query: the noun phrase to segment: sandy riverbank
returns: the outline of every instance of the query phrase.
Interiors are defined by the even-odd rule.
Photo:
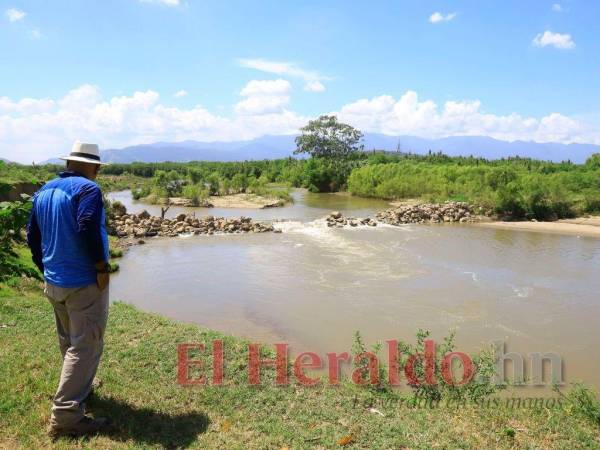
[[[591,217],[583,217],[575,219],[567,219],[551,222],[542,222],[522,221],[508,222],[502,221],[477,223],[473,226],[501,229],[514,230],[573,235],[595,237],[600,238],[600,216],[593,216]]]
[[[238,193],[240,194],[236,194],[221,196],[210,196],[209,201],[214,207],[221,208],[244,208],[259,209],[273,207],[283,206],[284,201],[276,198],[265,197],[253,194]]]
[[[215,196],[210,196],[199,205],[194,205],[190,199],[181,197],[173,197],[169,198],[168,203],[172,206],[179,206],[190,207],[194,206],[224,208],[259,209],[283,206],[285,201],[277,198],[260,196],[255,194],[238,193],[238,194]],[[149,196],[140,200],[152,203]],[[163,199],[157,204],[166,204],[167,200]]]

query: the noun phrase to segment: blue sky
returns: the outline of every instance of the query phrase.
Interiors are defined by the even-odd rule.
[[[39,160],[63,152],[74,139],[95,140],[106,148],[159,140],[239,140],[266,134],[292,133],[309,118],[332,112],[365,131],[426,136],[481,134],[504,139],[600,143],[600,30],[600,2],[571,0],[555,1],[203,1],[197,0],[12,1],[0,0],[0,156],[21,161]]]

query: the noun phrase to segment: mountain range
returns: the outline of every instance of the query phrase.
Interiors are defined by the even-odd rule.
[[[425,155],[429,150],[436,152],[440,151],[451,156],[467,156],[471,155],[491,159],[496,159],[513,156],[527,157],[558,162],[568,160],[577,163],[583,163],[591,154],[600,152],[600,145],[588,144],[570,144],[517,141],[509,142],[482,136],[458,136],[435,139],[430,139],[411,136],[392,136],[374,133],[366,133],[363,140],[365,151],[376,149],[381,150],[409,152]],[[101,160],[111,163],[158,162],[166,161],[183,162],[195,160],[214,161],[229,161],[275,159],[291,156],[295,148],[294,135],[267,135],[253,140],[226,142],[217,141],[213,142],[185,141],[172,143],[164,142],[136,145],[118,149],[101,150]],[[44,162],[63,163],[59,160],[52,159]]]

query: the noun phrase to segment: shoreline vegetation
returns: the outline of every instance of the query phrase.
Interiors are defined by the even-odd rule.
[[[461,201],[490,210],[500,219],[551,221],[600,213],[600,155],[592,155],[585,164],[557,163],[518,158],[490,161],[478,158],[450,157],[441,154],[417,155],[388,152],[365,152],[340,160],[329,160],[321,158],[254,161],[239,162],[139,163],[109,165],[104,168],[98,181],[106,191],[130,189],[138,199],[146,196],[146,201],[159,203],[162,199],[179,197],[198,205],[212,196],[214,200],[228,195],[249,194],[290,202],[289,192],[292,187],[304,187],[314,192],[347,192],[353,195],[398,201],[417,200],[421,202],[440,203],[450,200]],[[17,181],[45,182],[63,168],[59,166],[24,166],[0,163],[0,177],[4,191]]]
[[[347,155],[343,158],[321,158],[228,162],[150,163],[113,164],[104,168],[98,181],[105,191],[131,189],[134,196],[150,203],[194,206],[204,203],[217,207],[246,208],[260,208],[284,205],[291,200],[290,190],[294,187],[305,187],[314,192],[328,192],[388,199],[393,208],[425,203],[463,202],[483,213],[478,215],[477,226],[504,229],[600,237],[599,228],[592,222],[600,213],[600,154],[591,155],[585,164],[559,163],[517,158],[490,161],[471,157],[451,157],[438,153],[423,155],[388,152],[362,152]],[[56,165],[29,166],[0,162],[0,193],[7,194],[15,184],[38,185],[55,176],[64,167]]]
[[[207,174],[193,167],[187,167],[184,172],[175,170],[156,170],[151,178],[142,183],[136,188],[132,189],[132,194],[135,199],[154,204],[202,207],[249,208],[281,207],[286,203],[292,201],[290,194],[290,184],[282,182],[278,183],[272,182],[266,177],[256,177],[255,174],[238,171],[229,176],[214,172]]]
[[[394,202],[443,203],[447,201],[458,201],[485,210],[487,215],[497,220],[512,221],[534,220],[550,222],[600,213],[600,155],[592,155],[585,164],[558,163],[518,158],[491,161],[470,157],[449,157],[442,154],[415,155],[389,152],[364,152],[339,159],[314,158],[224,163],[193,162],[187,163],[139,163],[110,166],[105,171],[143,177],[146,181],[132,190],[137,198],[148,196],[151,203],[168,196],[155,194],[168,185],[193,204],[199,204],[210,197],[215,200],[231,194],[246,193],[280,199],[284,203],[290,200],[290,188],[304,187],[313,192],[344,192],[361,197],[385,199]],[[185,187],[186,179],[198,178],[204,187],[197,192],[191,187]]]

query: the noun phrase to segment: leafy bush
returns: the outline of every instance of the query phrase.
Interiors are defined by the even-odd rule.
[[[149,184],[145,184],[140,187],[132,190],[132,197],[136,200],[149,196],[151,194],[152,188]]]
[[[245,173],[237,173],[232,177],[230,187],[234,192],[245,192],[248,187],[249,183],[249,179]],[[252,181],[256,178],[252,177]]]
[[[429,157],[400,159],[394,162],[369,164],[354,169],[348,178],[348,190],[357,195],[392,199],[399,198],[419,198],[431,201],[443,201],[453,199],[460,199],[492,209],[501,216],[543,220],[552,220],[600,210],[600,169],[593,164],[579,165],[518,159],[488,161],[472,158],[456,158],[433,160]]]
[[[184,187],[182,193],[183,197],[187,198],[191,200],[193,206],[200,206],[204,200],[208,197],[209,193],[207,188],[199,184],[191,184]]]
[[[447,383],[442,375],[444,355],[455,350],[454,341],[454,333],[444,338],[442,343],[436,343],[433,374],[436,383],[431,385],[423,382],[410,384],[416,397],[433,401],[447,400],[457,402],[476,402],[493,394],[504,387],[494,384],[495,368],[495,356],[492,349],[485,350],[472,357],[474,374],[470,381],[462,385]],[[419,329],[416,334],[417,342],[414,346],[402,341],[398,341],[398,369],[404,368],[410,357],[414,355],[423,355],[425,351],[425,341],[431,334],[427,331]],[[362,374],[362,378],[366,380],[369,369],[369,358],[358,359],[353,361],[354,368]],[[352,351],[355,356],[367,351],[359,332],[355,332]],[[379,368],[379,385],[367,385],[372,389],[380,390],[388,388],[386,384],[386,367],[380,363]],[[425,366],[421,358],[416,358],[414,366],[414,375],[417,380],[425,380]],[[381,348],[381,343],[372,346],[371,352],[377,354]]]
[[[27,223],[28,217],[32,204],[28,199],[24,201],[10,202],[4,202],[0,203],[0,282],[4,282],[11,278],[23,275],[39,279],[42,279],[38,270],[24,263],[14,249],[15,244],[22,243],[22,238],[21,233]]]
[[[160,197],[174,197],[179,196],[182,192],[183,187],[187,184],[187,182],[177,170],[166,171],[158,170],[155,174],[153,180],[155,187],[153,191],[155,193]]]
[[[444,338],[442,343],[436,343],[434,376],[437,382],[433,385],[422,383],[411,386],[415,394],[421,398],[437,401],[443,399],[457,401],[478,401],[496,392],[500,387],[494,384],[493,379],[495,372],[495,357],[492,349],[485,350],[472,357],[474,369],[474,377],[464,385],[447,384],[442,375],[442,360],[446,354],[455,350],[454,338],[456,334],[452,333]],[[429,331],[419,329],[417,333],[417,343],[413,346],[404,342],[398,342],[398,350],[401,367],[405,364],[410,355],[423,354],[425,350],[425,341],[430,335]],[[425,375],[425,368],[421,359],[417,359],[415,366],[416,379],[423,380]]]
[[[39,184],[48,180],[56,176],[60,171],[64,170],[64,166],[51,164],[41,165],[35,165],[27,166],[14,163],[7,163],[0,160],[0,187],[0,192],[7,187],[10,188],[13,184],[23,182],[35,184]]]
[[[354,169],[361,165],[361,159],[357,158],[349,158],[333,160],[326,158],[313,158],[305,162],[304,169],[303,181],[302,185],[314,192],[333,192],[345,190],[348,178]]]
[[[571,386],[571,390],[566,395],[561,393],[557,385],[553,389],[563,398],[567,401],[568,405],[567,407],[577,413],[591,421],[597,425],[600,425],[600,401],[597,395],[588,388],[583,383],[575,383]]]
[[[593,153],[586,161],[586,165],[592,168],[600,168],[600,153]]]

